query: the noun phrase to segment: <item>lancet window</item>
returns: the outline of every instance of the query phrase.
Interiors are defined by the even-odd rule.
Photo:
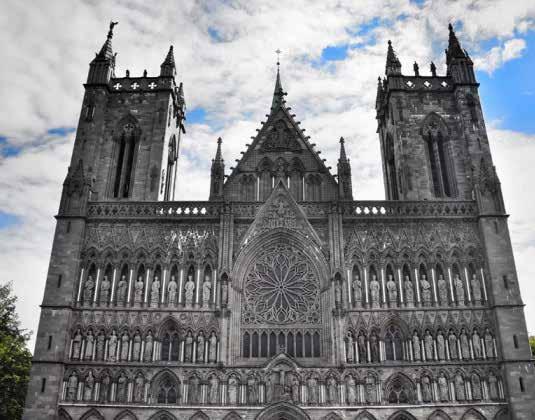
[[[131,196],[131,191],[133,183],[133,174],[135,158],[140,135],[139,127],[134,117],[128,116],[122,120],[119,126],[119,132],[115,140],[115,169],[113,187],[113,198],[127,198]]]

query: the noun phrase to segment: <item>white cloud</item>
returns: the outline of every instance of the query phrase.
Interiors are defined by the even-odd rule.
[[[494,47],[485,55],[474,60],[474,63],[477,69],[491,74],[498,68],[502,66],[508,61],[519,58],[521,57],[523,52],[527,47],[525,40],[520,38],[515,38],[507,41],[501,46]]]
[[[282,77],[289,104],[330,165],[335,168],[339,137],[344,135],[352,163],[354,192],[357,199],[380,199],[384,197],[374,109],[377,76],[383,73],[387,39],[392,39],[407,74],[417,60],[424,75],[431,59],[445,73],[443,49],[447,42],[447,23],[457,20],[458,34],[464,46],[471,48],[482,58],[495,53],[493,69],[522,53],[526,43],[514,33],[526,33],[535,18],[535,5],[530,2],[463,0],[455,2],[429,1],[420,7],[406,0],[370,0],[362,2],[330,0],[320,2],[300,1],[278,3],[267,0],[226,2],[161,1],[156,8],[140,2],[79,2],[57,1],[29,6],[19,1],[11,0],[5,6],[0,21],[4,63],[2,67],[0,135],[7,136],[10,143],[25,147],[18,156],[0,159],[0,210],[20,215],[22,225],[0,231],[0,266],[5,280],[13,279],[20,298],[19,310],[25,327],[36,330],[38,318],[37,304],[41,301],[54,227],[52,216],[56,212],[72,146],[72,136],[61,138],[43,135],[51,127],[74,126],[78,118],[89,62],[104,40],[109,19],[118,20],[113,45],[118,54],[118,75],[129,69],[132,75],[140,75],[145,68],[152,74],[157,74],[169,44],[174,44],[179,77],[184,83],[188,108],[204,107],[210,124],[189,125],[181,147],[178,199],[206,199],[208,195],[208,171],[218,135],[224,139],[223,151],[228,171],[260,124],[269,108],[274,85],[275,49],[282,49]],[[504,139],[511,133],[493,129],[490,135],[503,162],[498,162],[507,202],[511,207],[512,234],[525,301],[533,300],[534,292],[523,278],[532,271],[533,246],[526,246],[535,235],[530,200],[520,200],[529,189],[519,192],[512,176],[516,173],[510,162],[524,162],[528,174],[532,172],[528,157],[533,155],[529,141],[525,140],[525,151]],[[349,43],[360,41],[359,48],[349,50],[348,57],[327,69],[311,65],[310,60],[318,60],[324,47]],[[504,43],[498,52],[481,50],[478,42],[497,37]],[[354,35],[360,26],[374,18],[379,18],[379,25],[364,35]],[[535,331],[535,313],[528,307],[529,326]],[[214,29],[224,42],[217,42],[209,36],[209,28]]]

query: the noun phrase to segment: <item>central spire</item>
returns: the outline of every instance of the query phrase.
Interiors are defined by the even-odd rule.
[[[281,52],[278,48],[275,52],[277,53],[277,73],[273,99],[271,109],[273,110],[280,106],[282,106],[284,102],[283,97],[286,94],[283,90],[281,81],[280,76],[280,63],[279,56]]]
[[[97,55],[97,58],[104,59],[113,59],[112,41],[113,35],[113,28],[119,23],[111,21],[109,26],[109,30],[107,36],[107,38],[101,49]]]

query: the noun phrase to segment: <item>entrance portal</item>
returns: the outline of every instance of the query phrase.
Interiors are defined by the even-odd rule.
[[[278,402],[280,403],[273,404],[269,406],[259,413],[255,420],[310,420],[310,418],[303,410],[296,406],[287,402]]]

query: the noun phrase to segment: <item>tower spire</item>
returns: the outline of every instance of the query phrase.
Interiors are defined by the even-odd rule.
[[[391,40],[388,40],[388,46],[386,64],[385,72],[387,76],[392,75],[401,75],[401,64],[394,51]]]
[[[448,47],[446,51],[447,59],[447,64],[449,64],[453,58],[467,58],[466,54],[463,50],[457,37],[454,31],[453,27],[450,22],[448,26],[449,32],[449,38]]]
[[[342,161],[347,161],[347,158],[345,149],[344,145],[345,141],[343,137],[340,137],[339,144],[340,142],[340,155],[339,160]]]
[[[164,61],[161,65],[161,69],[160,76],[169,76],[174,77],[176,74],[176,69],[174,56],[173,45],[171,45]]]
[[[112,48],[113,28],[119,23],[111,21],[109,26],[109,30],[107,36],[107,38],[98,54],[96,58],[110,60],[108,59],[113,59],[114,56]]]
[[[90,68],[87,80],[87,84],[107,84],[112,76],[114,78],[115,60],[116,53],[114,55],[112,47],[113,28],[119,23],[111,21],[109,27],[107,38],[100,50],[90,64]]]
[[[279,57],[281,52],[279,48],[275,51],[277,54],[277,71],[276,82],[274,92],[271,109],[273,110],[280,106],[282,106],[284,102],[283,98],[286,94],[283,90],[281,81],[280,76],[280,61]]]
[[[222,140],[220,136],[217,140],[217,148],[215,158],[212,160],[211,173],[210,194],[209,199],[212,200],[219,200],[223,199],[223,194],[224,174],[225,168],[221,150]]]
[[[473,63],[466,51],[462,49],[461,45],[454,31],[452,24],[448,24],[449,36],[448,47],[445,52],[446,53],[447,75],[452,77],[456,83],[476,83],[475,74],[473,68]]]
[[[340,141],[340,155],[338,161],[337,167],[338,173],[338,191],[339,199],[344,200],[353,200],[352,190],[351,169],[349,161],[347,157],[344,145],[345,141],[343,137],[341,137],[339,143]]]

